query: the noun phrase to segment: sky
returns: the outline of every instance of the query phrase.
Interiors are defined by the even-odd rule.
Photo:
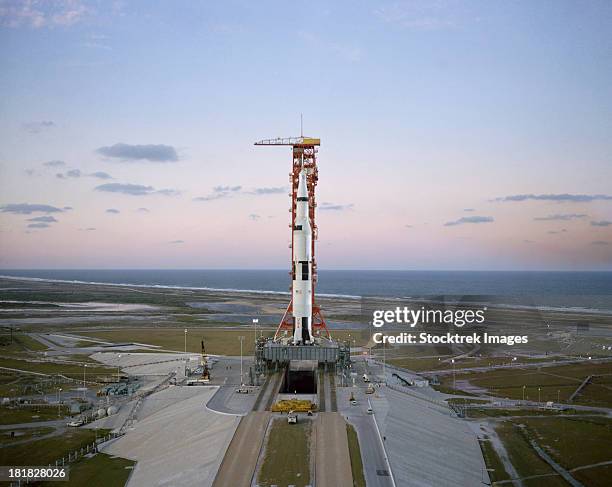
[[[299,2],[88,1],[84,0],[0,1],[0,218],[0,268],[288,268],[290,259],[289,201],[290,148],[253,146],[255,140],[299,134],[302,113],[305,135],[320,137],[317,260],[320,269],[519,270],[612,270],[612,3],[608,1],[455,1],[451,0]]]

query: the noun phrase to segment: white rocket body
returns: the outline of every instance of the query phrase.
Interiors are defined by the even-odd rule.
[[[309,218],[309,203],[306,171],[303,167],[299,175],[295,219],[293,231],[293,284],[292,289],[294,328],[293,344],[310,343],[312,339],[312,292],[313,287],[312,276],[312,231]]]

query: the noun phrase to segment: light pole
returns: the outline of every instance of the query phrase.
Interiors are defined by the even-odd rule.
[[[58,388],[58,418],[60,417],[61,401],[61,394],[62,388]]]
[[[184,332],[184,352],[186,355],[187,341],[187,330],[185,327]]]
[[[522,388],[523,396],[523,403],[525,400],[525,390],[526,386],[524,384]]]
[[[239,336],[240,344],[240,377],[241,387],[243,384],[243,344],[244,336]]]
[[[83,373],[83,386],[85,389],[86,385],[86,372],[87,364],[84,364]]]
[[[558,401],[556,402],[560,403],[560,390],[558,390]]]
[[[456,390],[456,382],[455,365],[455,359],[451,359],[451,361],[453,368],[453,389]]]
[[[117,383],[121,382],[120,381],[120,365],[118,365],[117,368]],[[120,354],[118,354],[118,358],[121,359],[122,355]]]
[[[541,401],[541,396],[540,391],[541,393],[541,387],[538,387],[538,403],[542,402]]]

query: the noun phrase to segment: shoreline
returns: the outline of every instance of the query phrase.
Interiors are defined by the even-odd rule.
[[[232,295],[277,296],[281,297],[291,295],[288,291],[261,290],[251,289],[223,288],[172,285],[116,283],[31,277],[4,275],[0,274],[0,280],[12,280],[22,282],[35,282],[93,286],[106,286],[122,288],[137,288],[141,289],[198,291],[218,293],[226,293]],[[496,303],[489,301],[461,301],[456,304],[481,306],[485,305],[491,308],[510,311],[535,311],[555,313],[567,313],[575,315],[583,315],[587,314],[601,316],[612,316],[612,309],[589,308],[574,306],[561,307],[557,306],[533,306],[511,303]],[[453,305],[452,301],[440,301],[440,297],[444,298],[444,296],[435,296],[439,299],[427,299],[427,297],[395,296],[382,296],[368,295],[364,296],[328,293],[317,293],[318,297],[326,299],[343,299],[355,301],[375,299],[375,300],[395,302],[439,304]],[[503,298],[503,295],[490,297]],[[445,297],[453,297],[452,294]],[[5,301],[0,299],[0,303]]]

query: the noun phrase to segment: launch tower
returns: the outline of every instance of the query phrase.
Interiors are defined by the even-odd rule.
[[[316,206],[315,193],[318,177],[316,154],[321,140],[317,138],[299,136],[301,137],[268,139],[255,142],[255,146],[292,146],[292,171],[289,175],[291,187],[291,224],[292,233],[291,254],[291,299],[274,336],[274,341],[279,342],[286,337],[295,344],[315,344],[317,338],[331,339],[327,326],[316,301],[315,292],[317,273],[315,254],[315,242],[317,238],[317,228],[315,218],[315,210]],[[305,250],[304,245],[310,247]]]

